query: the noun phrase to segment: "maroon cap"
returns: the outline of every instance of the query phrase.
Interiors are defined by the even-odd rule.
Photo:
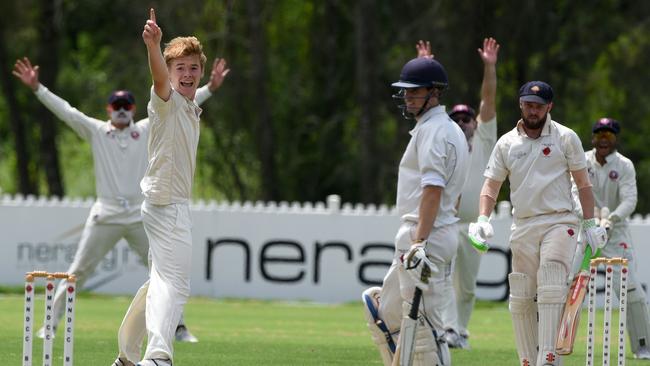
[[[121,100],[125,101],[129,104],[135,104],[135,99],[133,95],[130,91],[126,90],[118,90],[113,92],[110,96],[108,100],[108,104],[112,104],[116,102]]]
[[[462,113],[470,115],[473,118],[475,118],[476,114],[474,109],[469,106],[465,104],[456,104],[449,113],[450,118],[451,117],[455,115],[455,114]]]
[[[614,134],[618,134],[620,131],[620,124],[618,121],[611,118],[601,118],[593,125],[592,132],[595,133],[602,130],[608,130],[614,133]]]

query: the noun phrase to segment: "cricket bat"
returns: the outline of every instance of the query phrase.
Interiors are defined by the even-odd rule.
[[[579,272],[574,278],[569,291],[561,319],[556,344],[556,352],[560,355],[568,355],[572,353],[576,335],[578,331],[579,319],[583,302],[587,291],[587,286],[590,280],[589,265],[592,255],[591,247],[585,242],[586,248]],[[597,250],[597,256],[601,250]]]
[[[413,356],[418,320],[419,310],[422,294],[422,290],[418,287],[416,287],[410,309],[408,315],[402,321],[402,326],[400,331],[399,342],[393,361],[392,366],[412,366],[413,362]],[[426,282],[431,274],[430,267],[425,266],[421,275],[422,281]]]

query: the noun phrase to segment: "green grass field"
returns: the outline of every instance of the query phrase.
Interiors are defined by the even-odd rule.
[[[218,300],[203,298],[192,298],[186,307],[186,323],[201,342],[195,344],[175,343],[175,366],[202,365],[382,365],[366,328],[361,303],[334,305],[315,304],[306,302],[287,302],[243,300]],[[131,298],[82,294],[78,299],[76,310],[75,335],[75,365],[109,366],[117,354],[116,332]],[[479,302],[470,325],[472,350],[452,350],[453,365],[517,365],[516,352],[510,318],[506,303]],[[21,365],[22,345],[23,296],[17,293],[0,293],[0,353],[3,365]],[[586,313],[584,313],[575,353],[565,359],[564,365],[585,365],[585,329]],[[62,364],[61,329],[55,343],[55,365]],[[34,346],[34,365],[41,364],[42,341],[37,339]],[[38,300],[35,326],[40,327],[43,313],[42,300]],[[628,346],[627,365],[641,365],[650,363],[633,360]],[[597,355],[602,350],[598,342]],[[597,323],[602,324],[601,313]]]

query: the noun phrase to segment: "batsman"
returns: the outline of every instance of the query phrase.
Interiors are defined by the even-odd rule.
[[[510,198],[513,208],[513,221],[510,239],[510,248],[512,252],[512,271],[509,275],[510,293],[509,307],[513,323],[520,366],[561,365],[561,360],[555,349],[558,327],[567,294],[567,279],[577,242],[579,218],[573,211],[575,207],[571,192],[571,177],[576,182],[580,204],[585,208],[583,226],[587,243],[593,252],[606,243],[606,232],[602,227],[596,226],[594,216],[594,198],[586,167],[585,157],[581,142],[574,131],[553,120],[550,115],[553,104],[553,89],[546,82],[532,81],[523,85],[519,91],[519,104],[521,116],[514,129],[502,136],[497,142],[484,173],[485,179],[480,195],[478,220],[469,226],[468,236],[479,245],[484,244],[494,234],[489,219],[495,205],[502,183],[508,178],[510,183]]]
[[[381,355],[384,365],[442,365],[447,366],[451,364],[448,347],[444,339],[444,327],[441,317],[445,302],[443,289],[451,287],[451,266],[458,244],[456,206],[466,179],[469,162],[467,141],[462,130],[447,114],[440,100],[448,84],[447,72],[439,62],[431,58],[417,58],[406,63],[402,69],[399,81],[391,84],[400,91],[394,96],[399,102],[402,113],[407,119],[415,119],[415,126],[410,132],[411,137],[399,165],[397,193],[397,209],[401,218],[401,225],[395,237],[395,250],[392,263],[381,288],[376,287],[366,290],[363,295],[369,329]]]

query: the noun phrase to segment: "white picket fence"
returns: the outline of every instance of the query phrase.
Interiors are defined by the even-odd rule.
[[[192,294],[201,296],[296,300],[301,299],[323,302],[357,301],[364,288],[380,283],[390,263],[394,236],[399,225],[395,208],[390,206],[341,203],[338,196],[332,195],[324,202],[236,202],[194,201],[191,206],[193,218],[193,249]],[[70,264],[86,218],[94,199],[36,197],[3,195],[0,199],[0,223],[3,235],[0,245],[0,285],[21,285],[25,271],[33,270],[64,271]],[[496,234],[490,252],[483,257],[479,273],[478,298],[500,300],[506,298],[510,255],[507,245],[511,221],[509,202],[500,202],[492,221]],[[102,261],[85,287],[97,292],[117,294],[132,294],[146,278],[146,270],[122,240]],[[637,258],[650,257],[650,248],[643,239],[650,237],[650,217],[636,214],[630,221]],[[644,284],[650,281],[650,266],[639,266],[638,277]]]

